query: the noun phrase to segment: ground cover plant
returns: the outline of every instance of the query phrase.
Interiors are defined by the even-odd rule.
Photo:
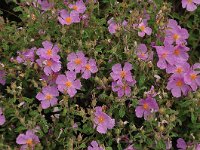
[[[1,42],[0,49],[0,149],[4,150],[19,149],[52,150],[56,149],[63,150],[171,150],[177,149],[184,150],[200,150],[200,24],[200,0],[99,0],[0,0],[0,38]]]

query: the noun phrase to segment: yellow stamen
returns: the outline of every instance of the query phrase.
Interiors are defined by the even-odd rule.
[[[78,58],[74,60],[74,61],[76,65],[80,65],[82,63],[81,59]]]
[[[146,111],[149,107],[150,106],[146,103],[145,104],[144,102],[143,107]]]
[[[68,24],[72,22],[72,21],[71,17],[67,17],[65,20],[67,24],[68,22]]]
[[[183,82],[180,80],[179,80],[176,82],[176,86],[180,87],[183,86]]]
[[[85,67],[86,70],[90,70],[91,68],[92,67],[88,64],[86,64]]]
[[[180,67],[179,66],[176,70],[177,73],[182,73],[183,71],[184,70]]]
[[[73,9],[77,11],[78,9],[79,8],[75,5],[74,4]]]
[[[50,94],[46,94],[45,98],[46,100],[50,100],[54,97]]]
[[[197,75],[193,73],[191,74],[190,75],[191,80],[195,80],[197,77]]]
[[[101,123],[102,123],[106,120],[105,119],[103,116],[99,116],[98,118],[98,122]]]
[[[125,71],[121,71],[120,75],[122,79],[123,78],[126,76],[126,72]]]
[[[52,50],[50,49],[48,49],[46,53],[48,56],[52,56]]]
[[[72,85],[71,81],[67,81],[65,84],[67,87],[71,87]]]
[[[174,55],[179,56],[180,55],[180,51],[181,50],[177,49],[175,50],[174,51]]]

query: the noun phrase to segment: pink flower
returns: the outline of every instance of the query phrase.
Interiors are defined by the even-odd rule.
[[[147,97],[146,99],[141,99],[139,102],[139,106],[136,107],[135,111],[136,115],[138,118],[142,118],[144,115],[144,119],[147,120],[148,116],[153,112],[157,112],[159,109],[158,105],[155,99],[151,97]]]
[[[125,66],[122,68],[121,64],[118,64],[120,63],[114,65],[112,68],[112,72],[110,74],[113,80],[118,82],[120,84],[122,81],[123,80],[130,82],[134,82],[134,80],[132,76],[131,69],[132,71],[132,64],[131,64],[127,62],[123,65]]]
[[[37,53],[38,56],[40,56],[40,58],[49,59],[47,60],[52,59],[54,61],[56,61],[60,59],[60,57],[57,53],[59,52],[59,47],[57,45],[53,45],[52,43],[48,41],[44,41],[43,43],[42,41],[42,44],[44,48],[39,48],[36,53]]]
[[[94,116],[95,114],[94,123],[94,127],[97,127],[97,131],[100,133],[104,134],[106,133],[108,129],[112,129],[114,127],[115,123],[115,119],[113,119],[105,113],[103,112],[102,111],[102,107],[95,107],[95,111]]]
[[[45,10],[44,11],[51,9],[54,5],[54,3],[47,2],[49,1],[47,0],[36,0],[38,3],[39,4],[41,5],[41,10]]]
[[[38,144],[40,141],[37,135],[35,135],[34,131],[30,130],[28,130],[27,129],[26,134],[22,134],[18,135],[17,140],[16,138],[16,143],[22,145],[20,149],[21,150],[25,150],[29,149],[33,150],[36,144]]]
[[[152,29],[151,28],[147,26],[147,20],[142,20],[140,24],[138,25],[139,33],[138,31],[138,36],[143,37],[146,35],[144,34],[151,35],[152,31]]]
[[[21,51],[16,52],[18,53],[18,55],[16,59],[18,63],[28,64],[26,63],[28,62],[33,63],[34,62],[35,54],[36,47],[32,47],[34,48],[28,49],[26,50],[21,52]]]
[[[165,39],[164,41],[170,44],[173,44],[175,42],[177,44],[183,44],[187,43],[186,40],[187,38],[188,40],[189,35],[187,30],[178,26],[176,21],[171,19],[170,19],[168,23],[168,29],[166,31]]]
[[[37,62],[39,66],[44,68],[44,72],[47,76],[52,75],[52,74],[60,71],[61,67],[61,62],[59,60],[55,61],[51,59],[47,60],[46,60],[42,58],[38,59],[35,61]]]
[[[69,4],[69,8],[72,9],[74,9],[72,10],[78,13],[82,13],[81,14],[85,12],[86,8],[85,4],[82,0],[78,0],[75,4]]]
[[[4,124],[6,120],[4,115],[3,114],[2,108],[0,106],[0,126]]]
[[[189,51],[189,48],[183,45],[176,45],[173,50],[172,55],[175,61],[178,63],[185,61],[186,62],[188,60],[189,56],[187,52]]]
[[[0,84],[5,85],[6,81],[5,76],[6,76],[6,72],[4,70],[0,70]]]
[[[190,85],[193,91],[196,91],[197,89],[200,85],[200,77],[199,72],[194,70],[191,68],[192,69],[188,69],[186,73],[184,75],[184,82],[189,85]]]
[[[180,62],[173,65],[168,65],[166,69],[166,72],[169,73],[173,73],[173,75],[182,75],[187,72],[190,68],[190,64],[186,62],[181,62],[180,60]]]
[[[108,29],[111,34],[117,33],[115,32],[120,29],[120,24],[117,24],[112,17],[109,21],[108,19],[108,25],[109,23]]]
[[[90,59],[87,61],[88,62],[84,64],[81,70],[82,73],[83,71],[82,78],[87,79],[89,79],[91,77],[91,73],[95,73],[99,70],[98,69],[96,65],[96,61],[94,59]]]
[[[59,96],[59,94],[58,89],[54,86],[47,86],[42,88],[42,92],[39,92],[36,96],[36,97],[40,102],[41,100],[41,105],[43,109],[46,109],[50,107],[51,106],[55,106],[57,103],[58,99],[55,97]]]
[[[148,55],[147,48],[145,44],[140,44],[136,50],[136,53],[138,57],[139,58],[145,61],[146,60],[148,59]]]
[[[184,81],[184,79],[182,75],[178,75],[180,76],[172,76],[170,77],[167,85],[167,89],[170,90],[171,90],[173,96],[179,98],[177,97],[181,97],[181,93],[185,96],[187,95],[190,90],[190,88]]]
[[[78,79],[76,79],[76,73],[72,71],[67,71],[65,74],[67,75],[58,75],[57,80],[56,78],[56,83],[58,86],[58,90],[65,94],[66,92],[68,93],[70,97],[72,97],[77,93],[77,89],[80,90],[81,86],[82,86],[80,80]]]
[[[179,147],[179,150],[186,150],[187,146],[186,141],[185,143],[184,139],[180,138],[177,140],[177,145],[176,145],[178,149]]]
[[[74,53],[75,52],[70,53],[67,58],[67,59],[69,62],[67,64],[67,68],[71,71],[75,71],[76,73],[80,73],[80,70],[81,72],[83,66],[86,64],[87,60],[87,59],[82,51],[81,51]]]
[[[125,95],[128,96],[130,96],[131,92],[131,86],[132,86],[136,83],[135,79],[131,82],[126,81],[121,83],[120,84],[116,82],[117,81],[112,82],[112,89],[113,91],[118,93],[118,97],[120,97],[120,98]]]
[[[194,4],[200,4],[200,0],[182,0],[182,7],[187,9],[189,11],[193,11],[198,7]]]
[[[174,64],[174,60],[173,59],[172,54],[174,47],[171,45],[167,43],[166,42],[164,46],[154,46],[156,49],[156,51],[158,55],[159,61],[158,59],[157,66],[161,69],[166,69],[168,65],[168,64],[172,65]]]
[[[80,18],[78,13],[74,11],[73,11],[69,13],[68,12],[68,11],[64,9],[60,11],[60,17],[58,17],[59,22],[63,25],[66,25],[64,24],[69,25],[73,23],[77,23],[80,22]]]
[[[93,141],[89,144],[92,146],[88,146],[87,150],[104,150],[101,146],[100,147],[96,141]]]

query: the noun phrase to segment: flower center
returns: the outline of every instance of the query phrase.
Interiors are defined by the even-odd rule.
[[[34,145],[33,144],[33,143],[32,139],[28,139],[27,141],[26,139],[26,144],[30,146]]]
[[[72,22],[72,21],[71,17],[67,17],[65,20],[67,24],[68,22],[68,24]]]
[[[85,67],[86,70],[90,70],[91,68],[92,67],[88,64],[86,64]]]
[[[182,73],[183,71],[184,70],[180,67],[179,66],[176,70],[177,73]]]
[[[72,82],[70,81],[68,81],[64,84],[68,87],[71,87],[72,86]]]
[[[145,29],[145,26],[143,25],[138,28],[142,31],[146,30]]]
[[[187,0],[188,3],[192,3],[194,1],[192,0]]]
[[[174,40],[178,40],[179,39],[179,35],[178,34],[174,34],[173,37]]]
[[[145,57],[145,53],[141,53],[141,57],[145,58],[143,57]]]
[[[150,106],[146,103],[145,104],[144,102],[143,107],[146,111],[149,107]]]
[[[126,72],[125,71],[121,71],[120,75],[122,79],[123,78],[126,76]]]
[[[80,65],[82,62],[80,58],[76,58],[78,59],[74,59],[76,60],[74,61],[76,65]]]
[[[179,80],[176,82],[176,86],[180,87],[183,86],[183,82],[180,80]]]
[[[46,65],[50,67],[52,66],[52,61],[51,60],[47,60]]]
[[[191,75],[190,73],[190,77],[193,81],[194,80],[197,78],[197,75],[193,73]]]
[[[180,55],[180,51],[181,50],[177,49],[175,50],[174,51],[174,55],[179,56]]]
[[[48,56],[52,56],[52,50],[50,49],[48,49],[46,53]]]
[[[162,55],[161,53],[161,58],[166,58],[167,57],[167,53],[165,51]]]
[[[101,123],[102,123],[106,120],[105,119],[103,116],[99,116],[98,118],[98,122]]]
[[[50,100],[54,97],[50,94],[46,94],[45,98],[46,100]]]
[[[78,9],[79,8],[75,5],[74,4],[73,9],[77,11]]]

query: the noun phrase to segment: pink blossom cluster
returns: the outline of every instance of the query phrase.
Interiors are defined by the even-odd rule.
[[[164,42],[164,46],[155,46],[157,54],[159,59],[157,63],[157,66],[161,69],[166,69],[167,73],[171,74],[167,85],[167,89],[171,91],[173,96],[179,98],[177,97],[181,97],[182,94],[186,96],[187,95],[189,91],[196,91],[197,89],[200,85],[200,78],[199,71],[196,71],[197,68],[200,68],[200,64],[195,64],[191,66],[190,65],[187,61],[188,61],[189,56],[187,52],[189,51],[189,47],[186,47],[188,37],[189,37],[188,31],[185,29],[180,27],[176,21],[172,19],[170,19],[167,26]]]
[[[75,23],[79,23],[82,17],[82,19],[87,19],[87,15],[85,13],[83,16],[83,14],[86,10],[86,8],[85,3],[81,0],[79,0],[74,3],[70,4],[69,3],[65,3],[69,8],[71,11],[69,12],[68,10],[64,9],[60,10],[58,19],[61,24],[64,25],[69,25]]]
[[[118,95],[118,97],[121,97],[125,95],[128,96],[130,96],[131,92],[131,88],[136,82],[135,78],[133,77],[131,72],[132,68],[132,64],[128,63],[130,62],[125,62],[123,69],[120,63],[113,65],[112,70],[112,72],[110,74],[113,80],[112,85],[112,89],[115,93],[116,91]]]
[[[22,63],[26,65],[26,64],[30,63],[28,64],[32,64],[34,62],[35,58],[35,53],[36,47],[33,47],[33,48],[22,51],[18,51],[18,53],[17,51],[18,55],[16,59],[18,63]]]

